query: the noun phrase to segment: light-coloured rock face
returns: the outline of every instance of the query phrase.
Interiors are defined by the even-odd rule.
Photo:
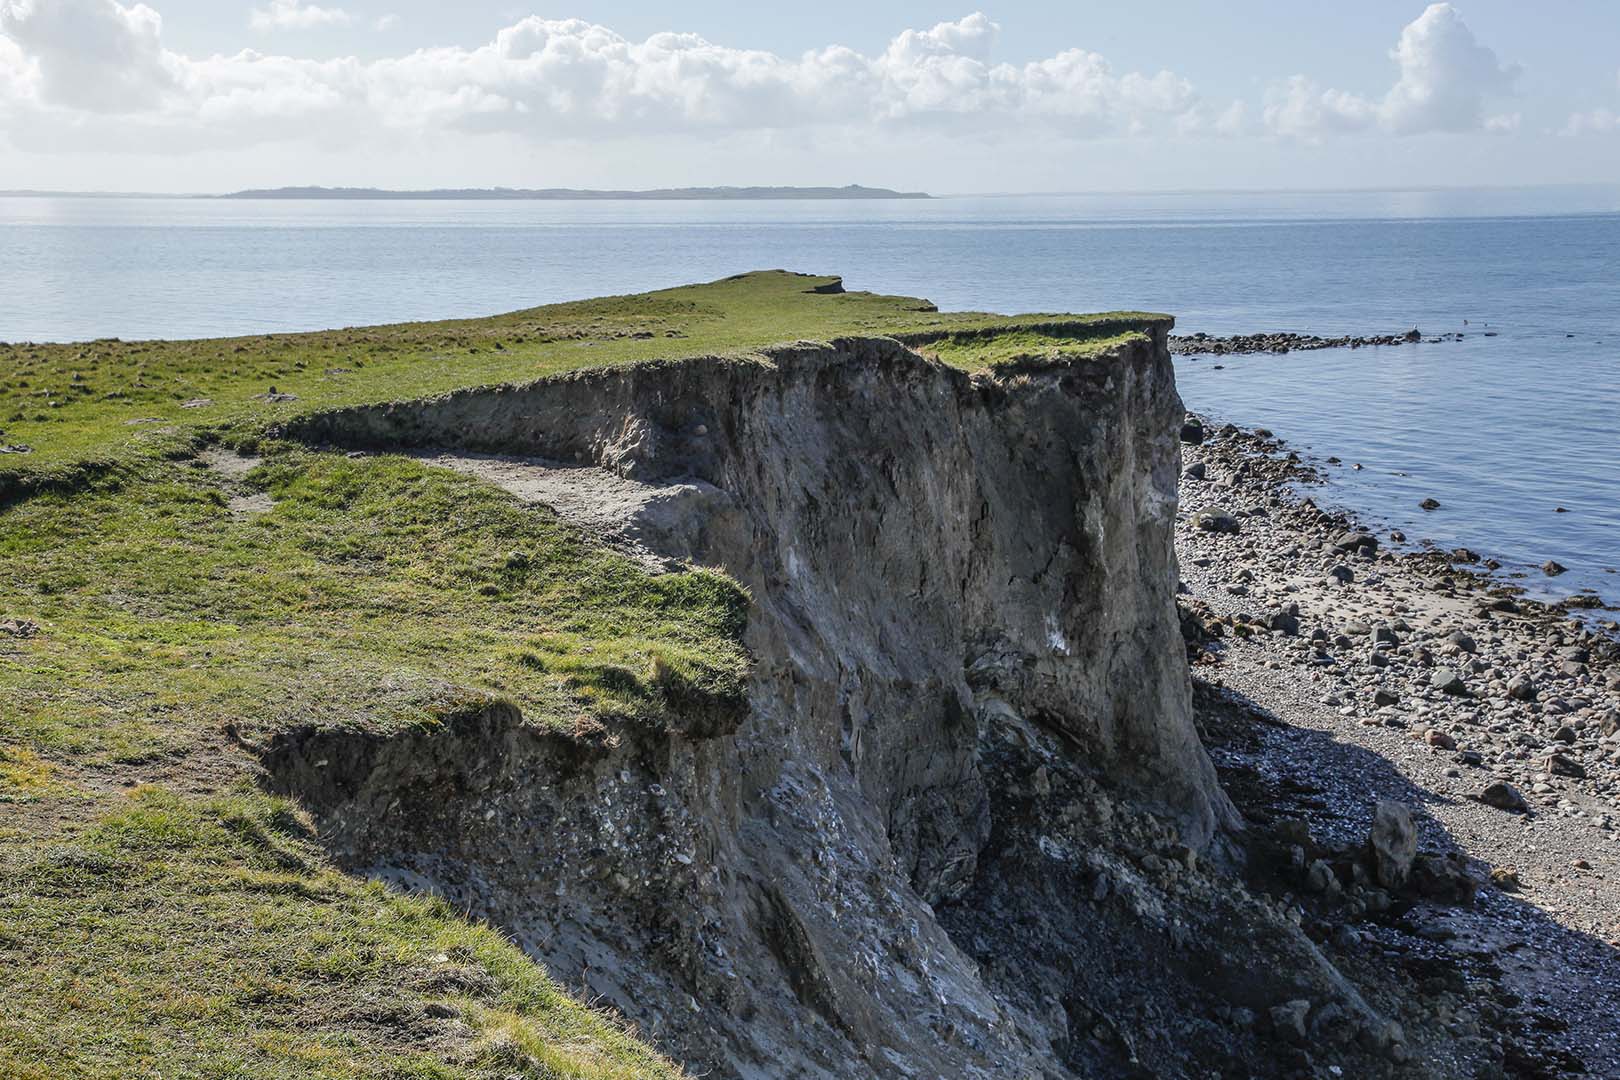
[[[778,349],[764,362],[703,359],[581,373],[529,387],[464,392],[427,402],[327,414],[296,435],[345,445],[453,447],[593,464],[669,495],[636,504],[623,533],[659,555],[725,568],[754,593],[750,642],[761,661],[755,701],[765,713],[788,691],[796,700],[779,728],[826,767],[841,759],[876,790],[888,784],[939,718],[992,695],[1079,743],[1096,767],[1115,772],[1180,820],[1194,845],[1206,840],[1225,807],[1194,734],[1173,604],[1173,531],[1181,406],[1161,343],[1129,344],[1111,355],[1002,379],[966,375],[879,339]],[[781,665],[792,667],[794,691],[782,685]]]
[[[616,524],[591,523],[662,557],[724,567],[753,593],[747,642],[757,660],[747,717],[737,726],[671,735],[627,732],[616,748],[586,750],[523,731],[499,709],[447,735],[382,742],[314,735],[286,740],[270,755],[274,773],[313,803],[345,857],[409,883],[441,889],[507,927],[563,981],[602,993],[672,1053],[725,1074],[850,1075],[852,1061],[883,1075],[1027,1076],[1053,1066],[1054,1029],[1013,1010],[935,918],[972,888],[993,823],[980,749],[989,733],[1060,749],[1069,767],[1172,822],[1186,845],[1200,850],[1233,814],[1193,729],[1187,671],[1174,608],[1173,530],[1182,412],[1160,330],[1109,355],[998,377],[965,375],[881,339],[781,348],[762,359],[685,361],[582,373],[522,388],[462,392],[432,401],[324,414],[289,435],[353,447],[434,447],[601,467],[642,487]],[[515,491],[525,483],[516,460],[498,465]]]

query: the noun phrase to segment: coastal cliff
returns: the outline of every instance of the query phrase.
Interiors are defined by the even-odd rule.
[[[29,1075],[209,1074],[679,1077],[1475,1076],[1483,1044],[1444,1054],[1460,1025],[1493,1022],[1459,992],[1432,1009],[1403,972],[1367,958],[1351,921],[1405,911],[1420,884],[1472,895],[1456,860],[1318,838],[1228,772],[1253,743],[1251,715],[1188,677],[1202,622],[1176,607],[1178,486],[1186,418],[1172,378],[1166,316],[941,313],[927,301],[843,291],[840,280],[767,272],[661,293],[587,301],[482,320],[207,342],[2,346],[19,401],[47,392],[60,407],[8,422],[12,451],[1,473],[0,794],[18,817],[0,842],[0,943],[18,1021],[0,1021],[0,1070]],[[65,955],[82,971],[116,972],[116,995],[62,974]],[[1391,837],[1411,836],[1398,806],[1379,811]]]
[[[642,502],[626,515],[621,530],[663,559],[724,569],[753,596],[746,642],[756,660],[745,743],[775,745],[762,768],[743,770],[753,786],[767,785],[784,758],[846,771],[881,804],[894,832],[909,838],[920,832],[910,800],[951,798],[927,814],[940,837],[974,837],[973,723],[957,721],[994,701],[1072,741],[1096,769],[1108,771],[1179,822],[1189,843],[1201,849],[1230,811],[1192,728],[1187,670],[1178,652],[1173,541],[1181,408],[1163,345],[1163,328],[1095,359],[1060,360],[1010,376],[975,375],[931,361],[891,341],[854,339],[773,349],[755,358],[685,360],[574,374],[524,387],[460,391],[439,399],[315,414],[284,432],[303,441],[367,449],[452,448],[563,462],[583,485],[592,466],[643,486]],[[941,867],[960,860],[905,838],[900,857],[914,866]],[[916,884],[925,897],[942,895],[937,869],[921,871]]]
[[[881,338],[786,346],[746,359],[697,359],[573,374],[521,387],[464,390],[433,400],[320,412],[284,429],[285,437],[351,451],[415,450],[524,488],[574,491],[552,504],[580,507],[598,482],[617,496],[617,517],[588,517],[609,539],[671,562],[722,568],[751,595],[745,642],[754,662],[745,711],[727,717],[704,711],[676,731],[612,724],[591,746],[525,731],[512,709],[490,708],[441,733],[402,739],[293,731],[266,755],[276,786],[305,800],[347,866],[447,898],[504,928],[553,972],[612,1002],[662,1047],[709,1075],[1085,1075],[1140,1066],[1181,1069],[1199,1054],[1242,1055],[1219,1026],[1138,1025],[1130,1035],[1093,1036],[1145,996],[1254,1000],[1340,996],[1347,1028],[1376,1036],[1377,1021],[1300,934],[1197,869],[1237,820],[1192,726],[1190,685],[1175,613],[1174,528],[1181,416],[1161,323],[1109,351],[970,376]],[[1239,989],[1256,950],[1276,960],[1275,974]],[[1114,966],[1127,957],[1144,964],[1140,986],[1122,987]]]

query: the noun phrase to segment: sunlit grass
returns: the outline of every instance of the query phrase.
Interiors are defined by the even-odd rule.
[[[143,477],[105,489],[37,496],[0,515],[0,612],[41,626],[33,639],[0,641],[0,698],[6,708],[3,737],[40,754],[131,761],[175,751],[230,723],[245,732],[296,724],[388,730],[429,722],[497,698],[515,703],[531,723],[569,730],[583,714],[599,721],[665,724],[679,708],[741,709],[746,660],[740,644],[747,598],[731,580],[706,570],[656,576],[586,539],[546,509],[524,506],[486,483],[399,456],[358,459],[285,449],[248,478],[275,503],[257,516],[232,512],[215,473],[182,465],[151,466]]]

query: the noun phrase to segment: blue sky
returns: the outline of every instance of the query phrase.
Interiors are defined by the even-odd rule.
[[[1307,3],[1300,0],[1138,0],[1134,3],[873,4],[826,0],[792,6],[702,2],[671,6],[589,0],[428,2],[417,0],[0,0],[0,187],[203,191],[276,184],[657,186],[666,184],[859,182],[945,191],[1088,190],[1620,182],[1620,7],[1607,0]]]

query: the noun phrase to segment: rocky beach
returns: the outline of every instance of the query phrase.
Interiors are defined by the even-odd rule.
[[[1481,1056],[1512,1076],[1620,1075],[1620,676],[1613,610],[1586,596],[1551,606],[1526,599],[1487,573],[1474,552],[1425,550],[1318,506],[1320,472],[1265,430],[1243,430],[1190,415],[1182,431],[1184,464],[1177,535],[1183,615],[1203,733],[1223,779],[1252,828],[1253,874],[1270,875],[1297,896],[1305,926],[1341,966],[1382,962],[1407,975],[1443,1023],[1451,1016],[1456,1053]]]

